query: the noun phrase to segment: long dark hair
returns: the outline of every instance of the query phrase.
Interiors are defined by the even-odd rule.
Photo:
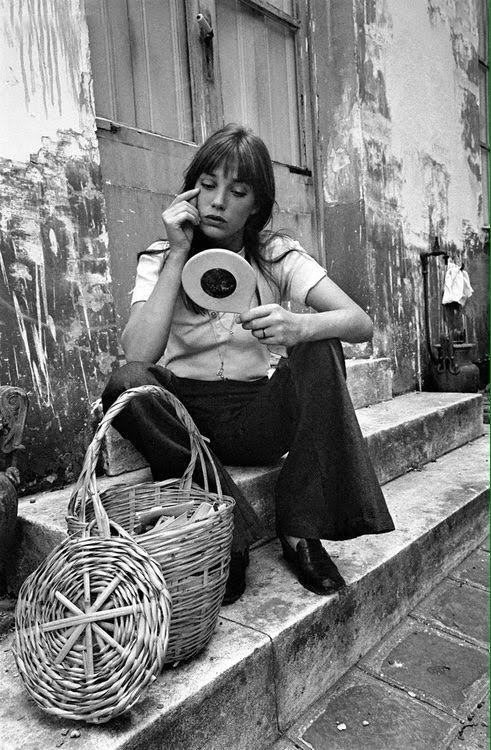
[[[260,263],[260,233],[271,219],[275,198],[275,181],[271,158],[268,150],[262,139],[245,126],[230,123],[214,133],[205,141],[195,154],[184,176],[183,192],[194,188],[200,176],[204,173],[211,173],[221,165],[227,177],[232,170],[236,173],[236,179],[250,186],[254,194],[257,211],[248,218],[244,228],[244,247],[247,260],[253,258]],[[205,239],[198,228],[194,233],[190,256],[202,249]]]
[[[181,193],[194,188],[201,174],[210,174],[219,167],[223,167],[226,177],[233,170],[236,175],[237,180],[250,186],[254,194],[256,211],[249,216],[244,227],[243,243],[246,261],[254,260],[262,274],[270,285],[274,282],[268,267],[273,263],[281,261],[291,250],[287,247],[286,251],[273,259],[269,259],[262,254],[262,248],[275,237],[291,238],[287,232],[267,230],[265,228],[272,218],[272,214],[275,203],[275,181],[272,163],[268,149],[262,139],[245,126],[238,124],[230,123],[213,133],[196,152],[184,175]],[[196,226],[193,235],[189,257],[206,248],[209,241]],[[206,314],[206,310],[197,305],[187,296],[181,286],[181,295],[186,307],[196,313]],[[148,249],[138,254],[138,258],[144,254],[161,252],[160,248],[153,251]],[[261,303],[259,289],[257,291],[259,305]]]
[[[261,254],[261,248],[267,237],[272,237],[273,233],[263,231],[272,218],[272,213],[275,202],[275,181],[272,163],[268,149],[262,139],[245,126],[239,124],[229,123],[211,135],[196,152],[184,175],[183,192],[194,188],[200,176],[205,173],[209,174],[219,167],[223,167],[226,177],[233,171],[237,180],[250,186],[254,194],[256,211],[248,217],[244,230],[243,240],[245,259],[249,262],[254,260],[265,277],[269,276],[266,266],[268,262]],[[189,254],[190,257],[206,247],[208,241],[197,227],[195,228]],[[184,301],[187,307],[197,313],[206,312],[189,299],[181,288]]]

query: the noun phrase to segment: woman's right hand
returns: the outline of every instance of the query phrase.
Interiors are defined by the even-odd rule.
[[[200,187],[194,188],[176,196],[169,206],[162,214],[162,219],[166,229],[167,235],[167,239],[169,243],[171,252],[175,252],[187,256],[191,245],[195,226],[198,226],[201,220],[200,215],[196,206],[196,200],[200,191]]]

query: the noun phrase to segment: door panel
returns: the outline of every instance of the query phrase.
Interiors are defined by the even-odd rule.
[[[89,32],[90,50],[93,78],[94,96],[97,116],[132,125],[136,124],[128,17],[128,10],[126,0],[85,0],[86,15]]]
[[[163,236],[161,213],[179,190],[183,179],[183,173],[194,152],[192,99],[186,25],[186,3],[178,0],[86,0],[101,162],[106,205],[110,255],[117,323],[122,329],[129,313],[130,291],[134,282],[137,254],[153,241]]]
[[[136,266],[136,254],[165,233],[160,214],[182,187],[183,174],[200,142],[219,125],[234,120],[250,126],[263,137],[273,156],[279,208],[274,217],[274,228],[290,230],[314,256],[319,256],[316,228],[316,197],[310,173],[308,88],[304,65],[306,3],[286,0],[264,3],[258,0],[86,0],[103,183],[106,198],[109,245],[117,323],[121,329],[127,319]],[[213,28],[212,38],[204,36],[197,22],[197,13],[205,13]]]
[[[273,228],[279,230],[288,230],[294,238],[299,240],[307,252],[315,257],[322,263],[324,261],[319,257],[316,228],[317,222],[316,218],[314,190],[311,177],[300,175],[292,174],[287,166],[277,163],[273,163],[276,183],[277,208],[274,212],[273,219]]]
[[[128,20],[130,32],[136,119],[136,127],[152,132],[185,140],[192,140],[192,113],[184,4],[175,0],[128,0]]]
[[[180,190],[183,180],[183,174],[197,146],[127,128],[123,126],[116,133],[99,129],[98,134],[108,219],[109,242],[115,306],[118,327],[123,328],[128,317],[130,305],[130,292],[133,286],[136,267],[137,254],[154,241],[165,237],[161,213]]]
[[[270,150],[274,163],[278,210],[274,213],[273,228],[289,230],[304,246],[307,251],[319,259],[321,255],[316,228],[317,224],[316,199],[312,178],[308,166],[312,167],[312,156],[307,154],[310,137],[306,137],[307,121],[307,87],[303,85],[301,25],[296,16],[284,19],[284,15],[262,14],[254,4],[249,5],[242,0],[216,0],[218,56],[221,77],[224,120],[245,123],[261,136]],[[273,5],[284,13],[292,13],[293,0],[278,0]],[[300,87],[304,97],[298,96]]]
[[[273,159],[284,163],[300,165],[299,140],[299,119],[296,65],[295,60],[295,34],[290,28],[257,12],[237,0],[217,0],[217,29],[219,58],[222,86],[224,121],[246,123],[268,143]]]
[[[191,91],[186,30],[185,3],[174,0],[86,0],[87,15],[94,83],[94,92],[97,115],[119,123],[182,140],[193,140]]]

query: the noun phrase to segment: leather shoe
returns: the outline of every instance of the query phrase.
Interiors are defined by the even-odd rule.
[[[233,603],[241,597],[245,590],[246,586],[246,569],[249,564],[249,548],[247,547],[241,551],[232,551],[230,561],[229,574],[226,585],[224,597],[222,601],[222,605],[228,605]]]
[[[294,550],[284,536],[279,537],[282,546],[284,558],[291,564],[297,575],[299,582],[307,589],[317,594],[324,595],[332,594],[347,585],[336,566],[318,539],[300,539]]]

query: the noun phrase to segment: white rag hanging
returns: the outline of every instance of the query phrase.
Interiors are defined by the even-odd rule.
[[[462,268],[449,258],[445,277],[442,304],[458,303],[463,307],[467,300],[473,293],[473,289],[470,283],[469,276],[467,272],[461,269]]]

